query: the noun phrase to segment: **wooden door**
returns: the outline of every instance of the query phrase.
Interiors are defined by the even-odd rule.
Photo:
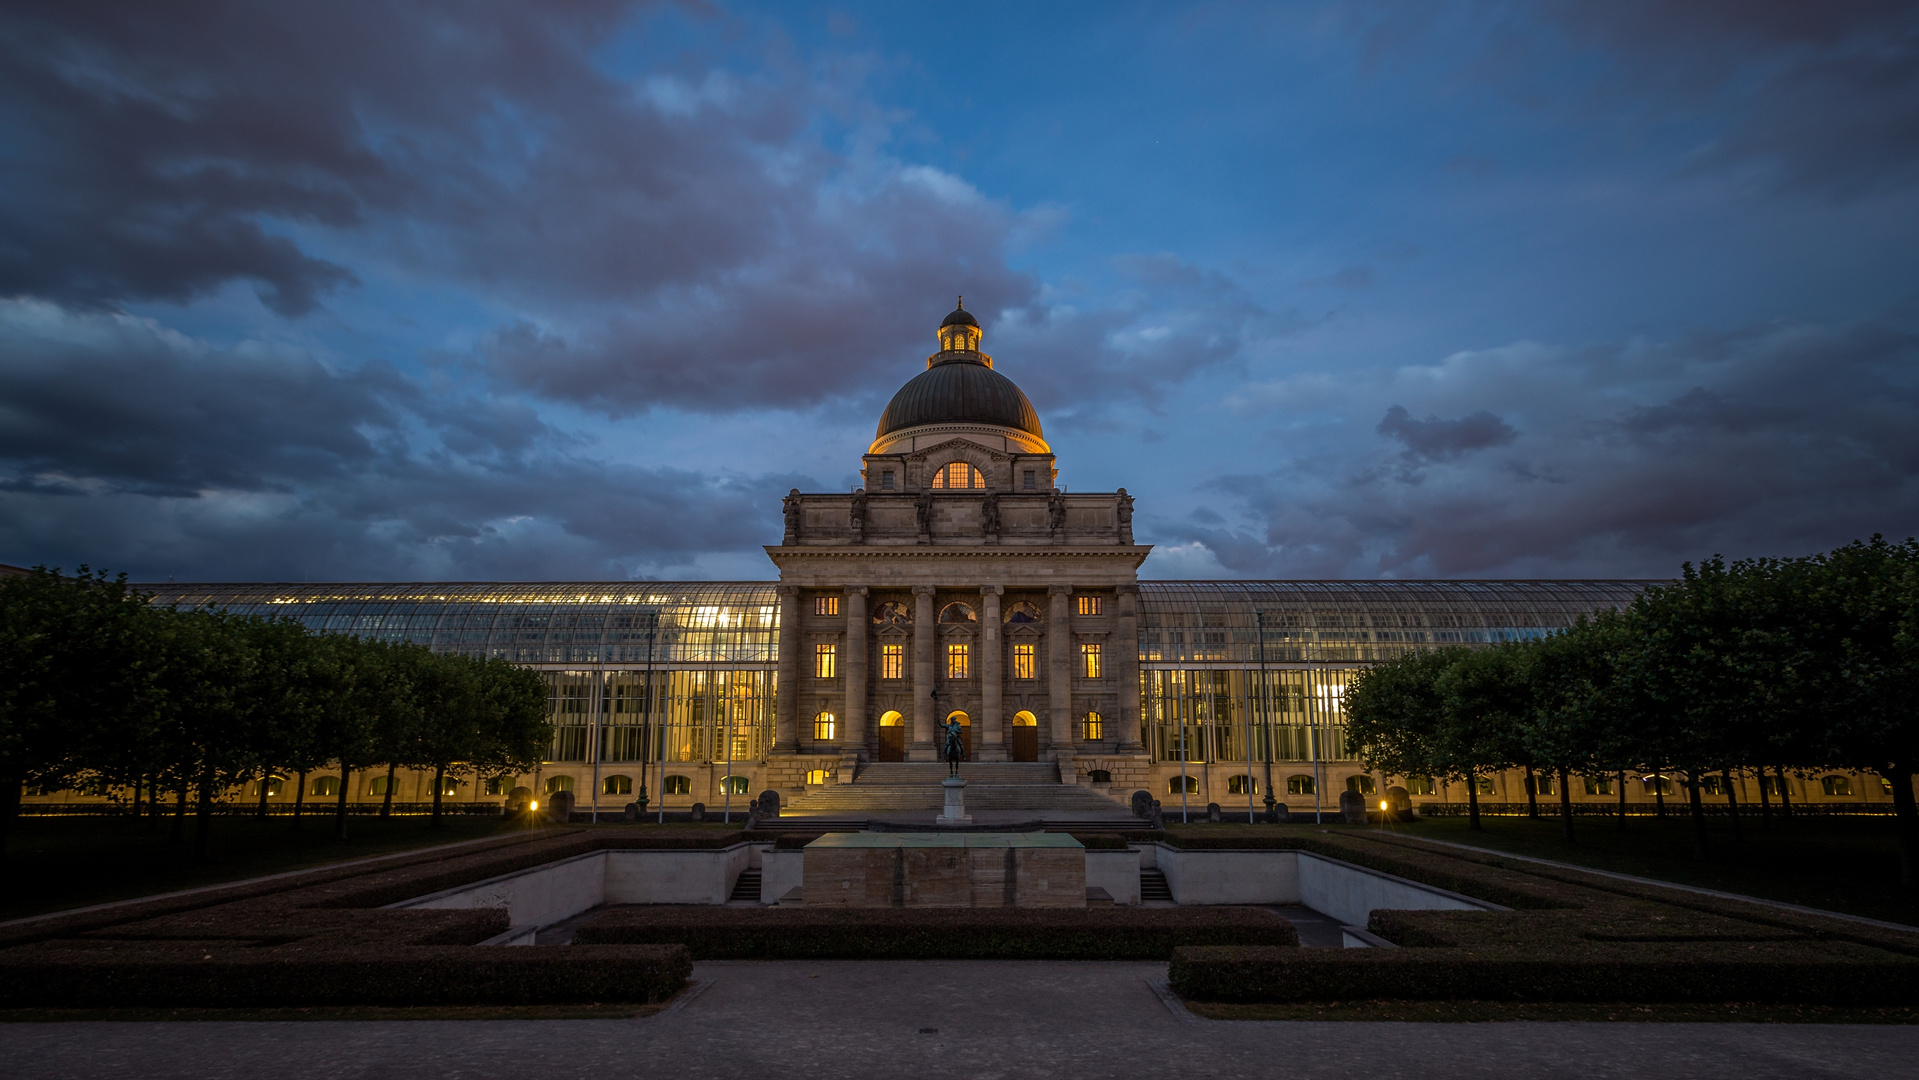
[[[1010,730],[1010,759],[1016,762],[1038,762],[1037,726],[1012,726]]]
[[[901,724],[879,727],[878,760],[884,762],[903,762],[905,758],[905,726]]]

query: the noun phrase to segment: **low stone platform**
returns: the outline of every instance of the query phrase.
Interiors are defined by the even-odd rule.
[[[1083,907],[1086,903],[1085,849],[1078,840],[1061,833],[861,833],[828,833],[804,848],[805,901],[808,906],[863,907]]]

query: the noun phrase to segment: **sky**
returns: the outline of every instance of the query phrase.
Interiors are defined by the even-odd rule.
[[[106,567],[148,581],[768,579],[785,490],[848,491],[887,399],[923,366],[956,293],[982,321],[985,349],[1035,403],[1069,491],[1130,491],[1148,578],[1670,577],[1687,559],[1807,554],[1870,535],[1919,533],[1919,5],[1868,0],[1536,0],[1530,3],[667,3],[396,0],[318,4],[15,2],[0,7],[0,563]]]

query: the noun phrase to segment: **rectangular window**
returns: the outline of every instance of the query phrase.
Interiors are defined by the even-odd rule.
[[[1614,795],[1613,781],[1611,777],[1589,777],[1583,777],[1585,793],[1589,796]]]
[[[904,644],[883,644],[881,648],[881,665],[880,678],[894,680],[903,678],[904,656]]]
[[[1084,741],[1097,741],[1103,739],[1103,716],[1096,711],[1089,711],[1085,716],[1083,721]]]
[[[1102,645],[1094,643],[1080,645],[1082,661],[1082,677],[1088,679],[1097,679],[1102,678]]]
[[[1027,490],[1036,490],[1037,486],[1036,479],[1036,471],[1032,470],[1026,470],[1023,474],[1023,487]]]
[[[815,598],[815,615],[820,616],[838,616],[840,612],[840,598],[831,596],[821,596]]]
[[[895,486],[894,472],[891,470],[882,471],[881,484],[881,490],[892,491]]]
[[[1027,643],[1013,645],[1013,678],[1028,680],[1035,678],[1035,667],[1036,645]]]
[[[837,651],[835,644],[817,644],[815,648],[815,677],[819,679],[831,679],[837,677],[836,655]]]
[[[1078,596],[1077,601],[1077,614],[1081,616],[1099,616],[1102,612],[1101,597],[1095,596]]]
[[[970,677],[970,646],[966,644],[949,644],[946,649],[947,657],[947,679],[966,679]]]

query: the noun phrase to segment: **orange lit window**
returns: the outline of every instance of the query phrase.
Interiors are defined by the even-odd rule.
[[[1013,649],[1013,678],[1018,679],[1033,679],[1035,675],[1035,665],[1036,645],[1029,644],[1014,644]]]
[[[822,711],[815,716],[814,723],[814,740],[819,741],[833,741],[836,736],[836,718],[832,712]]]
[[[1084,741],[1097,741],[1103,739],[1103,716],[1096,711],[1089,711],[1083,719]]]
[[[840,612],[840,598],[831,596],[821,596],[815,598],[815,614],[819,616],[837,616]]]
[[[881,648],[881,665],[880,678],[896,680],[903,678],[904,644],[883,644]]]
[[[1096,679],[1102,677],[1102,645],[1095,643],[1080,645],[1082,660],[1082,674],[1085,679]]]
[[[1077,614],[1083,616],[1099,616],[1102,612],[1101,597],[1082,595],[1077,598]]]
[[[821,679],[830,679],[835,678],[837,674],[836,656],[837,650],[834,644],[817,644],[815,650],[815,677]]]
[[[967,462],[957,461],[943,466],[935,473],[931,485],[932,489],[985,489],[983,474]]]
[[[965,679],[970,677],[970,646],[965,644],[948,644],[947,649],[947,678],[952,679]]]

